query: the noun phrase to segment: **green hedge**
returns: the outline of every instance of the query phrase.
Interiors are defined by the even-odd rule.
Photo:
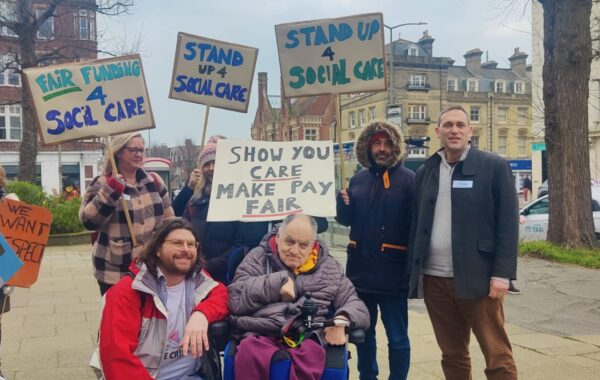
[[[20,200],[31,205],[42,206],[48,209],[51,213],[53,218],[51,227],[50,234],[59,234],[81,232],[84,228],[79,219],[78,213],[81,201],[79,197],[70,200],[66,200],[59,196],[47,196],[40,186],[21,181],[9,181],[5,188],[7,193],[16,193]]]

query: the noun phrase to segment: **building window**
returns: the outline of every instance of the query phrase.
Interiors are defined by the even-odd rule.
[[[426,118],[426,113],[427,109],[426,105],[409,105],[408,110],[408,114],[409,112],[408,118],[414,120],[425,120]]]
[[[365,114],[365,113],[364,109],[360,109],[362,110],[359,110],[359,126],[362,127],[366,125]]]
[[[293,141],[297,141],[298,139],[298,129],[293,129],[291,135],[291,140]]]
[[[498,121],[505,122],[507,121],[508,107],[498,107],[497,113],[497,117]]]
[[[418,49],[415,47],[410,47],[408,50],[408,55],[411,56],[418,56]]]
[[[81,9],[73,13],[75,33],[76,38],[83,40],[89,40],[96,41],[95,24],[95,12],[91,10]]]
[[[516,81],[514,84],[514,92],[517,94],[524,94],[525,92],[525,83],[522,81]]]
[[[527,131],[523,130],[519,130],[518,143],[518,155],[522,157],[526,156],[527,136]]]
[[[11,54],[0,54],[0,68],[3,72],[0,72],[0,86],[21,86],[21,76],[17,71],[19,68],[15,56]]]
[[[316,141],[317,139],[317,130],[313,128],[309,128],[304,130],[304,139],[307,140]]]
[[[411,74],[409,77],[409,88],[425,88],[426,86],[426,75],[422,74],[414,75],[416,74]]]
[[[476,148],[479,148],[479,136],[474,135],[472,136],[471,137],[471,145]]]
[[[355,128],[356,126],[355,112],[353,111],[352,110],[349,114],[349,122],[350,128]]]
[[[527,122],[528,116],[527,118],[528,108],[526,107],[518,107],[517,109],[518,123],[521,124],[527,124]]]
[[[480,120],[480,107],[472,107],[474,106],[470,107],[470,121],[473,122],[478,123]]]
[[[498,93],[504,93],[505,91],[505,82],[503,81],[496,81],[495,84],[495,92]]]
[[[507,153],[507,136],[506,131],[501,131],[499,132],[498,145],[498,154],[502,155],[506,155]]]
[[[17,21],[17,14],[16,9],[17,3],[14,1],[0,1],[0,17],[8,21]],[[17,37],[17,34],[6,26],[0,27],[0,35],[4,36],[13,37]]]
[[[456,78],[451,78],[447,79],[447,91],[457,91],[457,82]]]
[[[54,35],[54,19],[52,16],[47,19],[39,27],[37,33],[37,38],[39,39],[46,40],[53,39]],[[39,18],[45,11],[45,9],[36,9],[36,17]]]
[[[376,119],[376,108],[377,107],[373,106],[369,108],[369,121],[372,121]]]
[[[0,106],[0,140],[21,140],[22,125],[21,114],[21,105],[8,105],[6,106]]]
[[[475,79],[468,79],[467,82],[467,91],[470,92],[477,92],[478,90],[478,81]]]

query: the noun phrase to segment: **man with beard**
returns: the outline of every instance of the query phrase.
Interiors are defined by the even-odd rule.
[[[102,316],[99,344],[101,362],[104,375],[108,380],[115,379],[201,380],[200,370],[202,366],[199,357],[207,357],[202,353],[209,348],[207,332],[209,323],[226,318],[228,314],[226,287],[212,279],[203,270],[203,260],[198,251],[198,241],[193,227],[187,221],[177,218],[168,221],[161,225],[143,250],[138,262],[131,265],[131,275],[123,278],[106,292],[106,301]]]
[[[410,363],[410,345],[407,333],[407,303],[408,277],[406,269],[413,194],[414,173],[400,164],[405,150],[401,132],[392,124],[382,121],[374,121],[363,130],[356,143],[356,154],[358,162],[366,168],[351,178],[348,189],[340,190],[337,202],[337,219],[339,223],[351,227],[346,272],[370,312],[370,326],[363,344],[357,345],[360,380],[377,379],[378,373],[375,327],[378,319],[378,307],[387,334],[390,375],[389,379],[406,379]]]

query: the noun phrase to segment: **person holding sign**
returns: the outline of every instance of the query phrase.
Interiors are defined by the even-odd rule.
[[[162,224],[148,242],[139,259],[139,268],[132,265],[132,276],[126,276],[107,292],[102,317],[99,343],[100,357],[104,374],[108,380],[117,379],[202,380],[199,370],[209,371],[211,367],[207,361],[209,356],[204,354],[210,349],[207,336],[209,323],[226,318],[229,314],[227,306],[227,289],[221,284],[213,280],[203,270],[203,259],[198,248],[198,241],[193,227],[185,220],[177,217]]]
[[[317,222],[307,214],[292,214],[284,219],[281,225],[266,236],[259,246],[250,251],[238,267],[233,281],[229,286],[229,305],[236,336],[243,338],[238,346],[234,361],[236,379],[268,379],[271,359],[278,350],[287,351],[291,357],[290,379],[315,380],[320,379],[325,367],[325,345],[343,345],[346,341],[345,327],[352,322],[355,328],[366,329],[369,323],[368,310],[358,297],[352,284],[344,274],[343,267],[328,252],[328,247],[317,238]],[[334,325],[321,330],[315,330],[305,335],[300,328],[302,324],[301,308],[309,291],[318,307],[314,321],[322,322],[332,316]]]
[[[225,137],[217,135],[210,137],[206,145],[199,155],[199,166],[202,171],[202,176],[196,183],[194,192],[188,202],[184,212],[183,217],[192,223],[202,242],[202,251],[206,259],[206,270],[218,281],[225,283],[228,254],[234,244],[237,222],[233,221],[227,222],[207,222],[207,218],[215,164],[217,141]],[[190,196],[182,191],[174,203],[180,202],[179,197]]]
[[[384,121],[374,121],[361,132],[356,144],[356,156],[359,163],[366,168],[351,178],[348,189],[342,189],[338,195],[337,204],[337,220],[341,225],[350,226],[350,242],[347,248],[348,258],[346,268],[346,273],[356,288],[359,296],[366,304],[370,313],[370,329],[366,332],[365,343],[357,345],[358,365],[361,380],[376,379],[378,374],[375,326],[378,319],[378,306],[381,311],[381,319],[384,324],[388,340],[390,379],[406,379],[410,364],[410,344],[407,332],[408,321],[407,298],[409,277],[407,271],[407,257],[413,195],[414,173],[400,164],[404,153],[404,142],[400,131],[393,125]]]
[[[99,284],[101,295],[128,273],[128,268],[133,258],[138,256],[143,246],[151,237],[156,227],[160,226],[164,221],[173,218],[174,214],[167,189],[160,176],[146,172],[143,168],[145,147],[143,138],[139,132],[115,136],[111,139],[110,146],[117,168],[113,171],[111,160],[107,157],[103,173],[92,181],[83,198],[79,213],[80,220],[87,229],[98,231],[98,237],[93,246],[93,258],[94,274]],[[123,202],[127,205],[132,225],[132,231],[127,227]],[[137,247],[132,243],[137,240]],[[118,174],[114,174],[118,170]]]
[[[8,312],[10,309],[10,295],[14,288],[9,286],[1,286],[0,289],[0,348],[1,346],[1,319],[4,313]],[[0,202],[4,197],[15,200],[18,200],[18,198],[14,193],[8,194],[6,193],[4,188],[5,184],[6,174],[5,169],[0,164]],[[0,369],[0,380],[3,379],[3,376]]]

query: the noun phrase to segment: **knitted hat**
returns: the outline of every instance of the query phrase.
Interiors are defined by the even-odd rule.
[[[220,139],[226,139],[226,137],[219,135],[214,135],[209,138],[207,143],[202,150],[199,155],[198,159],[199,167],[201,168],[207,163],[211,161],[215,161],[216,157],[216,153],[217,141]]]

